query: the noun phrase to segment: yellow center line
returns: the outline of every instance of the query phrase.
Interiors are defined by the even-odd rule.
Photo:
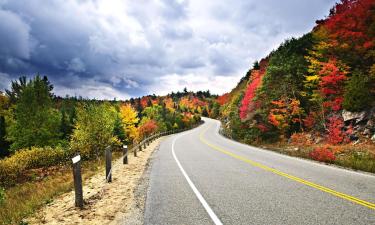
[[[217,146],[210,143],[203,137],[203,134],[211,127],[207,127],[207,129],[205,129],[199,134],[200,141],[207,145],[213,149],[237,159],[251,165],[281,176],[303,184],[322,191],[333,195],[338,197],[369,208],[375,210],[375,204],[364,200],[359,199],[350,195],[342,193],[320,185],[314,183],[292,175],[283,172],[267,166],[249,159],[241,156]]]

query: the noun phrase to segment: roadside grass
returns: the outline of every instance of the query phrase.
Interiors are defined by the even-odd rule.
[[[368,143],[365,143],[357,145],[347,144],[344,145],[330,146],[334,151],[337,159],[330,163],[325,164],[332,164],[351,169],[358,170],[366,172],[375,173],[375,145]],[[283,142],[279,142],[277,143],[266,143],[255,145],[258,147],[263,148],[291,156],[296,157],[304,158],[312,160],[309,154],[314,148],[318,147],[327,146],[323,144],[303,145],[293,145]]]
[[[56,168],[49,174],[42,179],[38,180],[30,181],[5,189],[5,196],[4,201],[0,207],[0,225],[17,224],[28,224],[22,220],[35,212],[41,207],[52,202],[54,197],[69,191],[72,190],[73,186],[72,170],[70,165],[63,166],[60,166],[57,170]],[[82,174],[84,181],[100,170],[104,170],[105,162],[103,158],[92,160],[84,161],[82,165]],[[114,152],[113,155],[114,160],[120,157],[122,153]]]
[[[360,170],[368,172],[375,173],[375,157],[370,154],[371,153],[365,152],[359,152],[355,151],[351,153],[352,154],[342,156],[338,156],[336,162],[334,163],[344,167],[348,167],[356,170]]]

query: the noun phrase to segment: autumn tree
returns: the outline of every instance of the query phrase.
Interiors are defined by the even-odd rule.
[[[284,138],[289,133],[297,131],[301,130],[291,130],[292,125],[297,124],[301,128],[302,119],[301,119],[304,112],[303,109],[301,109],[299,100],[292,98],[283,97],[279,100],[271,102],[275,106],[271,110],[268,117],[270,123],[280,130],[280,131]]]
[[[115,121],[117,116],[117,112],[115,108],[108,103],[96,104],[93,103],[89,104],[84,104],[77,108],[77,117],[74,131],[71,137],[70,144],[71,148],[75,151],[79,152],[85,157],[98,156],[102,154],[107,146],[112,145],[120,145],[119,140],[115,137],[114,133]]]
[[[138,129],[139,129],[139,134],[142,139],[148,136],[149,136],[157,131],[158,127],[157,123],[156,121],[152,119],[144,118],[140,125]]]
[[[263,72],[259,70],[253,70],[251,74],[250,82],[247,88],[243,100],[242,98],[242,103],[240,109],[240,116],[242,120],[245,120],[250,118],[255,109],[256,102],[255,104],[254,100],[257,89],[261,86],[262,77],[264,76],[264,72]]]
[[[228,101],[230,96],[229,93],[226,93],[222,95],[217,98],[217,102],[221,105],[223,105],[227,103]]]
[[[326,110],[339,111],[342,107],[343,97],[345,80],[346,80],[347,69],[346,65],[343,64],[335,59],[331,59],[326,63],[322,63],[322,67],[319,73],[320,78],[320,82],[319,84],[321,93],[324,99],[323,106]]]
[[[138,132],[136,126],[137,125],[139,121],[138,114],[134,108],[129,104],[125,104],[120,106],[121,122],[122,120],[123,129],[125,130],[126,140],[127,143],[131,143],[135,140],[138,139]]]

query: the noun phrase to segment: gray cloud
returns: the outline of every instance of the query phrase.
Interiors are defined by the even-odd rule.
[[[83,1],[69,0],[2,0],[0,4],[0,73],[1,89],[8,87],[4,83],[21,75],[31,76],[37,73],[48,75],[54,84],[56,93],[63,96],[67,94],[96,98],[124,98],[151,93],[164,93],[166,88],[175,91],[185,85],[190,89],[210,89],[217,93],[230,90],[246,71],[253,61],[266,55],[286,38],[302,34],[311,30],[316,19],[324,18],[335,0],[289,0],[281,1],[267,0],[263,1],[245,0],[200,1],[196,0],[141,0],[137,1],[103,0],[87,0]],[[224,82],[213,87],[211,82]]]

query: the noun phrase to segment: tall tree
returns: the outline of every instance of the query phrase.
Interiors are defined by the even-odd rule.
[[[137,111],[129,104],[125,104],[120,106],[120,112],[122,125],[125,132],[126,139],[124,140],[128,143],[131,143],[138,138],[138,132],[136,126],[138,124],[139,120]]]
[[[12,142],[11,146],[11,150],[15,150],[33,146],[40,146],[38,147],[53,145],[57,144],[60,138],[60,128],[61,116],[59,112],[52,107],[52,90],[53,86],[51,85],[46,77],[42,78],[38,75],[36,77],[30,80],[25,85],[23,80],[20,79],[20,83],[11,85],[17,89],[12,89],[11,91],[7,91],[10,99],[15,98],[15,103],[11,117],[11,122],[7,133],[8,140]]]
[[[70,144],[73,150],[81,153],[85,157],[98,156],[103,153],[105,148],[110,145],[119,144],[119,140],[114,135],[115,122],[117,116],[117,112],[115,108],[108,103],[96,104],[93,103],[89,104],[85,104],[77,109],[77,117],[75,125],[75,128],[71,137]]]

